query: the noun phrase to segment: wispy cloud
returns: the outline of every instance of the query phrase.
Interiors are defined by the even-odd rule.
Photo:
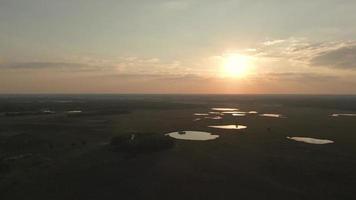
[[[311,64],[315,66],[321,66],[339,69],[349,69],[356,70],[356,45],[351,45],[353,46],[346,46],[336,49],[323,52],[318,54],[318,55],[311,59]]]
[[[3,68],[14,70],[43,70],[64,71],[69,71],[73,72],[84,71],[96,71],[108,67],[106,66],[102,66],[91,64],[80,63],[60,62],[21,62],[17,63],[4,63],[0,64],[0,67]]]
[[[268,46],[276,45],[277,44],[282,43],[286,40],[270,40],[263,42],[263,45]]]
[[[339,69],[356,69],[356,41],[335,41],[331,42],[327,41],[323,42],[312,42],[306,38],[300,38],[290,37],[292,38],[273,40],[262,42],[262,44],[256,47],[254,52],[250,51],[249,53],[262,58],[267,58],[283,60],[293,65],[307,66],[311,67],[316,66],[332,68]]]
[[[100,76],[95,75],[95,77],[101,77],[107,79],[117,80],[121,80],[125,79],[133,81],[137,80],[156,81],[176,81],[180,82],[189,81],[198,81],[207,80],[208,78],[194,74],[178,74],[180,73],[174,74],[149,74],[135,73],[137,74],[131,73],[132,74],[126,73],[123,73],[119,74],[112,74],[98,75]]]
[[[259,76],[265,77],[263,78],[266,80],[270,80],[282,82],[280,81],[288,81],[305,83],[306,82],[322,82],[334,80],[338,80],[341,78],[339,77],[334,75],[319,73],[307,73],[289,72],[283,72],[279,73],[267,73]]]
[[[193,74],[190,67],[178,60],[173,60],[165,61],[155,57],[149,58],[143,58],[132,56],[122,57],[110,59],[98,59],[87,57],[81,57],[62,59],[64,61],[54,61],[50,62],[46,61],[12,62],[6,62],[0,63],[0,69],[14,71],[14,72],[18,71],[47,72],[49,72],[83,73],[110,74],[116,75],[121,74],[125,76],[135,74],[135,75],[150,76],[162,76],[179,75],[184,76],[188,74]]]

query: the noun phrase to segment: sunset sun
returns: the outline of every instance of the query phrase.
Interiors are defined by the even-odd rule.
[[[222,62],[222,72],[223,76],[228,77],[243,77],[247,75],[251,69],[252,61],[252,59],[248,56],[240,54],[229,54],[225,56],[224,55]]]

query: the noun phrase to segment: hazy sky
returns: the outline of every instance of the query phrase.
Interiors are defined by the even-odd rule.
[[[0,0],[0,93],[330,93],[356,93],[356,1],[350,0],[182,0],[177,1],[149,0],[60,0]],[[228,55],[238,55],[249,60],[245,67],[250,72],[239,77],[229,76],[226,71],[221,72]]]

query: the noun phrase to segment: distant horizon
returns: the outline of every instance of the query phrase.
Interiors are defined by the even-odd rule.
[[[265,95],[269,95],[273,96],[274,95],[278,96],[279,95],[281,96],[286,95],[307,96],[356,96],[356,94],[349,94],[345,93],[335,94],[319,93],[321,94],[311,93],[0,93],[0,96],[13,95],[65,95],[208,95],[238,95],[247,95],[245,96],[252,95],[259,95],[263,96]]]

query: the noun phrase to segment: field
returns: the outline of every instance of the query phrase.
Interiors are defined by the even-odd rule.
[[[98,199],[339,199],[356,199],[356,117],[339,116],[331,117],[335,113],[356,113],[356,96],[256,95],[2,95],[0,99],[0,199],[81,199],[85,200]],[[160,145],[161,141],[166,141],[166,133],[181,130],[204,131],[219,135],[218,139],[206,141],[194,141],[169,139],[171,145]],[[260,114],[249,114],[240,117],[224,114],[222,120],[206,119],[193,113],[210,113],[214,107],[237,108],[241,111],[256,111]],[[126,148],[116,148],[113,138],[123,137],[131,134],[144,135],[140,141]],[[319,145],[297,142],[286,138],[296,136],[333,140],[332,144]],[[247,125],[247,129],[237,130],[213,129],[210,125],[237,124]],[[281,113],[284,118],[263,117],[262,113]],[[195,121],[199,117],[203,119]]]

